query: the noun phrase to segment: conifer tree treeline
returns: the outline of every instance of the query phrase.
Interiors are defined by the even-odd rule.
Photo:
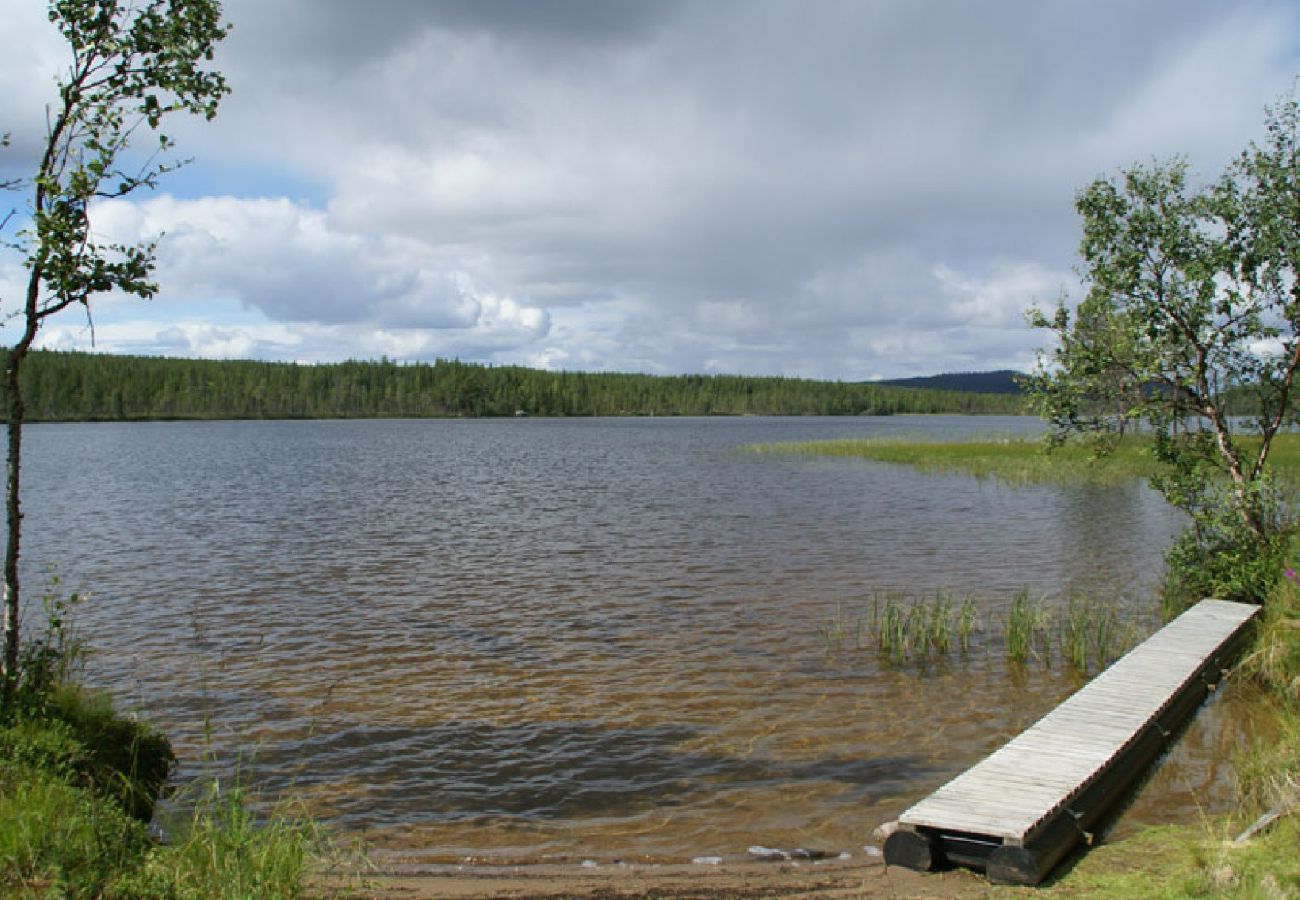
[[[201,360],[44,351],[31,354],[22,375],[29,421],[119,421],[161,419],[187,419],[513,416],[518,410],[535,416],[876,415],[907,413],[1019,414],[1025,411],[1021,397],[892,387],[869,383],[825,382],[790,378],[705,375],[662,376],[612,373],[555,372],[512,366],[491,366],[443,360],[430,364],[399,364],[387,360],[328,364]]]

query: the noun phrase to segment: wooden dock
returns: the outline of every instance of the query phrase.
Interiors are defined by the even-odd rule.
[[[926,871],[948,862],[984,869],[993,883],[1037,884],[1063,856],[1083,842],[1091,842],[1090,830],[1111,812],[1218,683],[1249,638],[1249,626],[1259,606],[1204,599],[1146,640],[1010,742],[903,813],[884,847],[886,863]]]

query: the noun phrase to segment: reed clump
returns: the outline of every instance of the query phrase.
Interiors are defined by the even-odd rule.
[[[989,614],[981,612],[997,604],[970,596],[957,597],[945,591],[919,597],[897,594],[872,595],[862,612],[852,615],[841,602],[820,629],[826,654],[875,648],[891,666],[930,661],[979,648],[986,652],[1002,652],[1011,663],[1022,666],[1034,659],[1049,667],[1057,657],[1081,676],[1097,672],[1133,646],[1145,625],[1135,614],[1125,613],[1116,601],[1105,601],[1082,594],[1072,594],[1060,602],[1037,597],[1024,588],[1012,598],[998,630],[989,628]]]
[[[980,628],[976,601],[969,597],[956,600],[948,593],[939,590],[933,596],[920,598],[897,594],[873,595],[865,609],[856,615],[847,612],[842,603],[837,603],[834,612],[819,628],[825,650],[828,654],[847,649],[862,650],[875,646],[893,665],[950,654],[955,650],[966,652],[971,648],[973,637]]]
[[[1013,598],[1004,625],[1007,658],[1022,665],[1032,656],[1051,666],[1054,654],[1079,675],[1089,675],[1101,670],[1135,645],[1142,626],[1137,616],[1122,616],[1118,603],[1079,593],[1072,593],[1062,601],[1053,603],[1044,598],[1033,598],[1026,589]]]

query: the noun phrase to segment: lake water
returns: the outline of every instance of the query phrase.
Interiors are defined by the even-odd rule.
[[[92,593],[78,620],[94,651],[90,673],[173,735],[189,777],[212,755],[225,770],[238,753],[242,775],[261,790],[300,793],[338,827],[412,860],[677,858],[741,852],[751,844],[860,848],[875,827],[1030,723],[1078,685],[1063,667],[1012,669],[996,651],[958,655],[927,670],[891,666],[873,649],[827,653],[820,629],[837,611],[856,617],[881,593],[975,595],[990,630],[1017,589],[1056,597],[1075,589],[1114,597],[1128,609],[1150,610],[1164,552],[1181,521],[1146,487],[1018,487],[861,461],[743,453],[747,443],[863,436],[943,437],[1034,433],[1037,420],[1016,418],[898,417],[846,419],[671,419],[153,423],[30,426],[25,447],[25,590],[35,598],[50,566],[69,588]],[[1226,749],[1240,729],[1224,703],[1203,717],[1131,812],[1135,818],[1196,818],[1198,806],[1226,802]]]

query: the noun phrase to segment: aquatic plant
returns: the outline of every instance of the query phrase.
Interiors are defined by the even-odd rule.
[[[960,648],[964,652],[968,651],[970,646],[970,639],[976,623],[975,617],[976,611],[974,599],[968,596],[960,602],[957,613],[957,628]]]
[[[1027,588],[1019,591],[1014,597],[1006,619],[1004,632],[1007,656],[1014,662],[1023,664],[1038,647],[1037,656],[1049,666],[1051,660],[1049,630],[1052,616],[1041,599],[1034,599]]]
[[[1063,602],[1035,596],[1026,588],[1014,594],[1002,624],[1000,649],[995,643],[984,647],[989,653],[1002,650],[1011,662],[1022,665],[1032,658],[1050,667],[1056,654],[1079,675],[1089,675],[1105,667],[1133,646],[1145,626],[1136,612],[1122,610],[1119,602],[1081,593],[1071,593]],[[980,611],[982,604],[972,595],[958,599],[943,589],[928,597],[912,597],[902,594],[872,594],[861,615],[851,616],[840,602],[819,630],[826,654],[849,649],[860,651],[874,646],[892,666],[950,656],[956,649],[967,655],[973,650],[976,633],[983,630]]]
[[[891,597],[886,600],[879,622],[878,630],[880,647],[887,653],[891,662],[899,663],[906,658],[908,647],[906,617],[901,604]]]
[[[843,644],[845,632],[845,620],[842,605],[837,603],[834,614],[821,629],[826,654],[841,649]]]

